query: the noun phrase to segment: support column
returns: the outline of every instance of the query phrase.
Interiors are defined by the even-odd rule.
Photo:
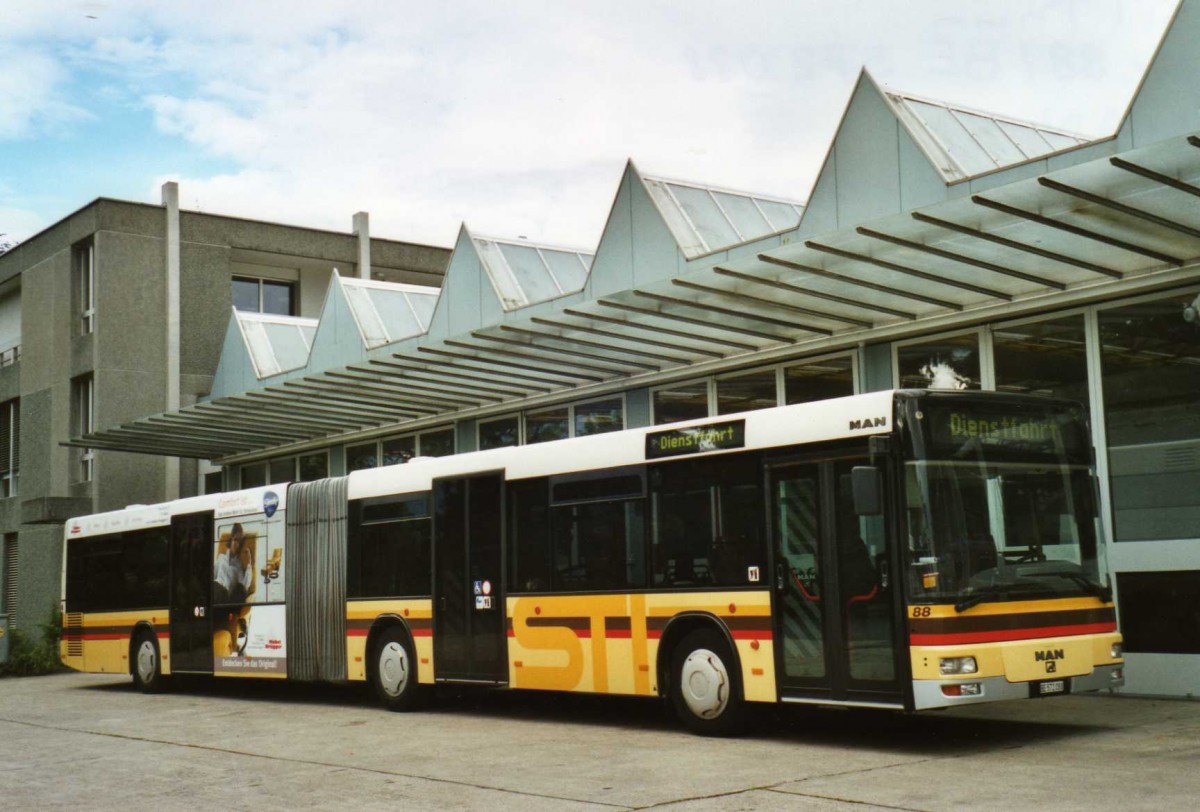
[[[165,384],[166,394],[164,407],[166,411],[177,411],[180,407],[180,218],[178,184],[174,182],[167,182],[162,185],[162,204],[166,210],[166,230],[165,237],[166,259],[166,332]],[[179,459],[175,457],[166,457],[165,462],[164,500],[178,499],[180,491]]]
[[[371,279],[371,266],[369,220],[369,214],[365,212],[357,212],[353,217],[353,233],[358,237],[358,278],[363,279]]]

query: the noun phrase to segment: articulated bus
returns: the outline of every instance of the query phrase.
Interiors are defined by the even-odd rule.
[[[540,444],[429,458],[314,482],[202,496],[73,519],[65,527],[63,663],[80,671],[131,674],[137,687],[153,692],[175,674],[371,683],[390,709],[412,709],[439,684],[665,697],[686,727],[709,735],[732,732],[749,703],[796,702],[912,711],[1116,688],[1123,684],[1122,646],[1104,566],[1093,452],[1083,410],[1075,403],[1016,395],[902,389]]]

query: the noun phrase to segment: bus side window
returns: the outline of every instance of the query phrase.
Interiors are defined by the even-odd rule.
[[[549,494],[548,478],[540,478],[510,483],[508,495],[509,592],[532,592],[549,590],[551,584],[550,571],[549,524],[548,504]]]

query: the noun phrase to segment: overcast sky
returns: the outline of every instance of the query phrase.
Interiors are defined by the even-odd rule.
[[[888,87],[1098,136],[1113,132],[1175,7],[1175,0],[887,0],[500,2],[174,0],[0,0],[0,232],[22,240],[100,195],[158,203],[163,180],[179,180],[184,208],[348,231],[353,212],[368,210],[373,235],[449,246],[463,220],[476,232],[595,249],[626,159],[631,157],[644,172],[805,200],[861,66]]]

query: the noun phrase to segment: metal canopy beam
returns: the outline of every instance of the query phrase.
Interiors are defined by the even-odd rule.
[[[558,334],[532,330],[509,325],[501,325],[502,330],[532,337],[589,347],[614,352],[619,352],[675,364],[686,364],[691,360],[685,357],[674,356],[642,349],[629,348],[575,337],[562,336]],[[628,337],[623,337],[627,341],[637,341]]]
[[[871,310],[906,319],[916,319],[916,314],[835,295],[819,291],[812,290],[779,280],[754,275],[717,266],[712,269],[716,274],[801,295],[813,297],[859,309]]]
[[[1163,227],[1191,237],[1200,238],[1200,230],[1159,215],[1065,184],[1047,177],[1039,177],[1038,181],[1042,186],[1067,195],[1090,202],[1113,211]]]
[[[533,316],[531,322],[537,324],[563,330],[577,331],[640,344],[713,358],[724,357],[721,353],[711,350],[648,338],[622,334],[618,332],[599,328],[589,324],[585,325]],[[594,316],[585,317],[601,321],[617,322],[633,327],[640,327],[643,331],[656,332],[654,328],[637,325],[630,322]]]
[[[651,292],[634,290],[634,295],[639,296],[667,304],[692,308],[788,329],[797,329],[828,336],[833,334],[832,330],[811,325],[801,324],[794,321],[741,311],[735,309]],[[789,341],[793,339],[786,337],[778,338],[778,340]],[[727,329],[733,329],[728,325],[722,325]],[[764,336],[771,334],[765,332]]]
[[[916,220],[954,232],[1031,254],[1117,279],[1123,278],[1122,272],[1067,255],[1051,251],[939,218],[915,210],[911,215]]]
[[[1111,157],[1109,161],[1111,165],[1117,168],[1146,178],[1158,183],[1200,198],[1200,187],[1150,169],[1118,157]],[[1195,146],[1197,145],[1189,137],[1188,142]]]
[[[320,436],[326,434],[331,423],[325,419],[319,421],[284,410],[267,409],[256,403],[250,404],[231,402],[234,398],[223,398],[219,401],[200,403],[181,411],[186,412],[190,409],[206,415],[212,414],[220,419],[261,424],[264,415],[273,416],[278,415],[289,427],[302,428],[309,432],[309,436]]]
[[[508,358],[515,358],[539,363],[543,366],[524,365],[520,368],[538,370],[580,380],[599,382],[615,375],[624,374],[619,370],[597,367],[586,364],[572,364],[568,369],[562,366],[570,362],[538,355],[511,351],[507,351],[499,361],[503,365],[509,363]],[[459,340],[445,340],[446,345],[494,356],[498,350]],[[607,377],[603,377],[578,371],[585,368],[594,372],[604,373]],[[492,362],[498,360],[493,357]],[[551,365],[548,369],[545,364]]]
[[[413,363],[407,363],[383,359],[368,359],[368,364],[373,367],[381,367],[385,369],[400,370],[422,373],[422,377],[417,379],[435,383],[443,382],[463,388],[469,387],[510,396],[527,396],[531,392],[548,391],[546,387],[527,384],[517,384],[510,381],[499,383],[495,379],[472,374],[465,374],[462,370],[467,369],[451,363],[444,363],[435,368]],[[359,366],[352,365],[350,369],[363,369]]]
[[[1167,254],[1061,221],[977,195],[971,195],[971,201],[978,205],[1070,234],[1102,243],[1122,250],[1166,263],[1182,267],[1183,261]]]
[[[382,408],[403,417],[417,417],[429,412],[401,406],[395,399],[384,396],[376,396],[369,393],[372,391],[359,386],[348,386],[315,381],[305,382],[284,382],[301,393],[321,396],[322,400],[354,406],[365,406],[369,408]]]
[[[705,335],[697,335],[694,331],[690,332],[669,328],[658,325],[644,324],[614,317],[582,311],[565,307],[563,314],[598,321],[602,323],[617,325],[654,334],[668,335],[691,340],[697,340],[741,350],[755,350],[755,345],[745,343],[717,336]],[[718,357],[726,357],[723,352]]]
[[[762,262],[828,279],[852,286],[859,287],[932,305],[958,311],[964,307],[954,302],[868,281],[784,259],[773,257],[764,253],[756,257]]]
[[[667,312],[611,300],[597,300],[598,305],[622,310],[650,317],[700,326],[713,330],[721,330],[771,341],[786,343],[792,341],[790,337],[782,336],[772,333],[735,326],[725,323],[714,323],[710,320],[687,316],[679,313]],[[750,349],[758,349],[751,344]]]
[[[248,415],[243,413],[206,410],[197,410],[194,406],[180,412],[163,414],[155,417],[173,422],[177,421],[192,426],[212,426],[257,436],[275,436],[290,440],[307,439],[314,435],[314,430],[292,424],[275,424],[265,427],[261,415]]]
[[[810,249],[847,259],[872,265],[936,284],[940,284],[990,297],[1011,301],[1013,297],[1001,291],[953,279],[922,271],[875,257],[846,250],[809,240],[803,244]]]
[[[627,367],[649,371],[658,371],[662,366],[640,361],[630,360],[576,350],[547,346],[536,342],[519,340],[490,335],[482,331],[475,331],[471,333],[473,338],[530,350],[541,350],[551,353],[551,358],[558,355],[587,359],[588,361],[614,365],[617,369],[606,370],[602,367],[592,367],[593,369],[612,372],[618,374],[627,374],[626,370],[618,369],[622,367]]]
[[[330,371],[323,373],[323,377],[356,382],[356,386],[360,386],[365,390],[389,395],[399,408],[405,404],[411,404],[413,408],[435,413],[445,408],[477,407],[484,401],[499,401],[499,398],[476,396],[459,396],[444,393],[440,390],[413,384],[395,385],[367,373],[356,373],[352,371]]]
[[[871,322],[847,316],[816,310],[782,301],[769,299],[742,292],[706,285],[683,279],[673,279],[672,283],[681,287],[703,293],[712,294],[747,302],[756,305],[774,308],[803,315],[816,317],[866,328],[873,326]],[[825,328],[803,328],[818,331]]]
[[[368,403],[360,400],[349,403],[342,403],[323,394],[319,395],[293,391],[283,392],[271,389],[260,393],[247,393],[285,404],[290,408],[312,407],[324,411],[335,412],[347,415],[352,419],[367,417],[377,420],[388,420],[405,416],[393,407]]]
[[[170,414],[163,414],[146,418],[146,422],[168,428],[177,436],[210,436],[227,439],[231,442],[249,442],[252,446],[265,439],[277,442],[289,442],[301,439],[301,435],[273,431],[263,428],[237,427],[222,423],[217,426],[183,418]]]
[[[1002,266],[972,257],[877,231],[864,227],[857,227],[856,232],[863,236],[896,245],[956,262],[1059,290],[1065,290],[1067,286],[1058,281]]]
[[[125,447],[113,447],[112,438],[124,438],[129,443],[145,448],[156,448],[171,456],[192,455],[218,456],[238,452],[242,447],[214,441],[175,441],[163,437],[159,429],[138,424],[130,424],[123,427],[106,431],[103,437],[89,435],[69,441],[78,447],[93,448],[105,447],[111,450],[125,450]]]
[[[483,372],[498,372],[527,380],[535,380],[548,385],[567,387],[575,385],[574,380],[591,380],[596,381],[605,380],[591,375],[579,375],[548,369],[544,366],[531,366],[526,363],[506,362],[479,355],[472,355],[431,347],[418,347],[415,351],[463,361],[473,361],[500,368],[495,370],[489,367],[471,367]],[[446,341],[446,345],[463,349],[476,349],[474,344]],[[524,372],[512,372],[512,369],[525,369],[530,372],[539,372],[541,375],[531,375]],[[567,380],[555,380],[544,376],[556,375]]]
[[[356,425],[364,426],[370,425],[373,421],[361,419],[365,416],[360,412],[347,410],[335,407],[314,404],[298,396],[285,400],[259,392],[248,392],[232,398],[244,403],[250,408],[260,407],[266,413],[273,414],[283,419],[288,419],[294,414],[314,423],[324,423],[327,427],[340,431],[345,431]]]
[[[145,442],[138,438],[113,434],[114,429],[105,432],[103,437],[92,435],[82,438],[60,442],[59,446],[159,456],[178,457],[193,459],[217,459],[232,452],[210,446],[201,448],[186,447],[179,445],[163,445],[151,442]]]

